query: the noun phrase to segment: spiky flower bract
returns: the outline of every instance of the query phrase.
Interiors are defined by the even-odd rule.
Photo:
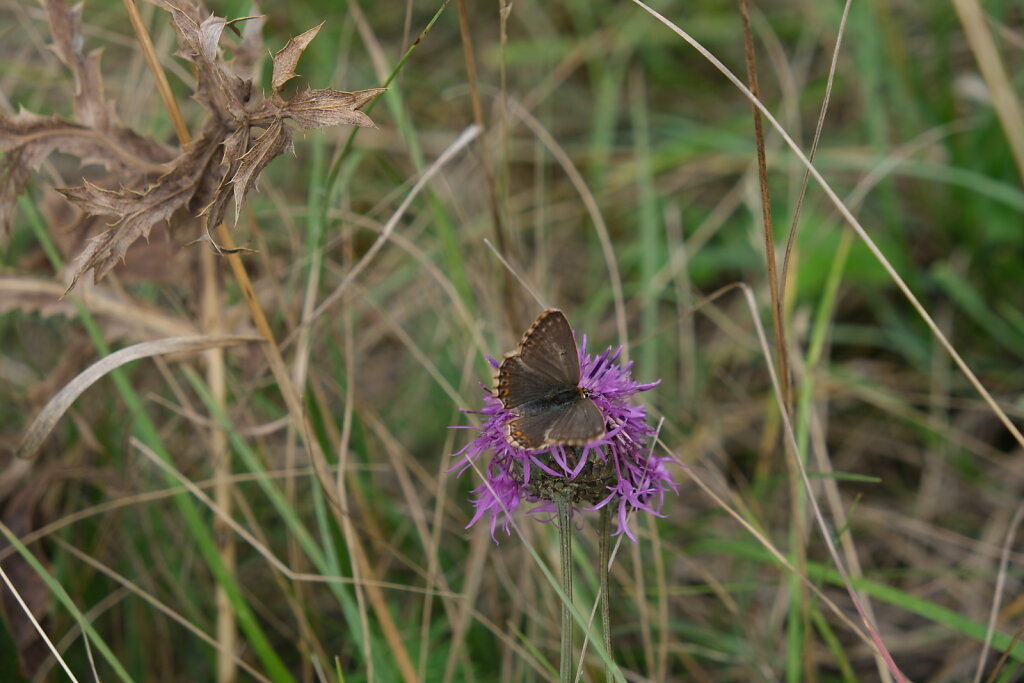
[[[651,455],[648,440],[655,432],[646,421],[646,409],[629,401],[636,393],[654,388],[661,380],[644,384],[632,379],[632,363],[618,364],[623,347],[593,355],[586,353],[586,335],[578,349],[581,371],[580,386],[600,410],[605,420],[606,432],[600,439],[583,446],[553,446],[537,450],[525,450],[514,446],[506,440],[507,424],[518,416],[506,407],[484,386],[484,405],[481,411],[469,411],[483,416],[483,424],[477,437],[455,454],[460,460],[454,467],[460,474],[488,453],[492,455],[485,471],[485,481],[473,491],[475,512],[467,527],[489,515],[492,539],[500,522],[506,533],[510,534],[511,515],[524,502],[541,504],[531,510],[534,516],[553,518],[556,497],[566,496],[575,509],[595,510],[610,505],[617,506],[617,535],[623,533],[637,542],[628,522],[630,510],[641,510],[660,517],[665,491],[677,492],[677,487],[666,466],[671,459]],[[497,369],[500,363],[489,357],[489,362]]]

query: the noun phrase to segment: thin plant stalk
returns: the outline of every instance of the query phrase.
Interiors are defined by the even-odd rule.
[[[611,645],[610,592],[609,588],[610,556],[610,517],[609,506],[600,509],[599,526],[599,564],[600,596],[602,631],[603,644],[609,657],[609,662],[613,660]],[[606,670],[606,682],[611,683],[614,679],[613,668],[609,666]]]
[[[572,648],[573,618],[570,607],[573,597],[573,587],[571,549],[571,506],[567,496],[559,495],[555,502],[557,507],[560,545],[561,574],[564,597],[561,606],[561,641],[560,672],[559,679],[560,683],[569,683],[572,679]]]

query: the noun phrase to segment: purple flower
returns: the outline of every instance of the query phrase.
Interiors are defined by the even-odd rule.
[[[630,374],[632,362],[620,366],[617,362],[623,347],[592,356],[586,353],[587,340],[585,334],[578,350],[581,370],[580,386],[599,409],[605,420],[606,432],[600,439],[581,447],[557,445],[537,450],[525,450],[510,444],[506,437],[508,423],[517,417],[484,385],[484,405],[481,411],[465,411],[483,415],[483,424],[476,438],[455,454],[460,460],[453,468],[461,474],[488,452],[492,455],[485,471],[485,481],[472,492],[475,512],[467,527],[489,515],[492,540],[499,523],[510,536],[510,515],[525,501],[531,503],[545,502],[531,510],[531,515],[552,519],[555,496],[567,496],[575,509],[595,510],[611,504],[617,507],[617,535],[623,533],[636,542],[628,523],[629,511],[638,509],[660,517],[665,491],[679,492],[666,466],[671,458],[653,456],[649,451],[648,440],[655,432],[647,423],[645,408],[628,402],[635,393],[651,389],[661,381],[644,384],[636,382]],[[487,359],[497,369],[500,364],[492,358]]]

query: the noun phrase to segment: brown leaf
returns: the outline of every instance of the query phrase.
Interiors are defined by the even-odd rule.
[[[295,94],[285,105],[284,112],[298,124],[304,128],[309,129],[338,125],[351,125],[365,127],[376,127],[368,116],[359,109],[383,92],[385,89],[376,88],[354,92],[346,92],[329,89],[310,89]]]
[[[78,157],[83,164],[97,163],[109,169],[132,169],[138,172],[154,173],[167,169],[160,163],[171,158],[162,146],[127,146],[103,133],[56,117],[40,116],[24,110],[14,116],[0,109],[0,151],[5,153],[0,163],[0,234],[7,233],[12,219],[17,197],[21,192],[30,174],[55,150]]]
[[[151,174],[167,170],[162,165],[175,156],[170,148],[140,136],[121,124],[111,104],[104,99],[99,49],[84,56],[81,14],[81,4],[69,9],[62,0],[43,0],[54,40],[52,49],[72,73],[75,80],[74,112],[77,124],[54,116],[44,117],[22,110],[16,115],[0,110],[0,150],[6,154],[0,163],[0,235],[8,233],[17,196],[21,193],[30,174],[55,150],[80,158],[82,164],[98,163],[109,170],[129,170],[137,174]]]
[[[295,67],[303,51],[316,36],[322,27],[323,23],[306,31],[298,36],[291,38],[285,46],[273,56],[273,64],[272,87],[274,94],[278,93],[283,85],[289,80],[297,76]]]
[[[259,137],[255,140],[251,148],[241,159],[237,170],[232,179],[236,223],[242,205],[248,192],[256,185],[260,174],[273,159],[287,151],[292,151],[292,131],[278,119]]]
[[[23,110],[16,116],[12,116],[0,109],[0,152],[5,152],[0,164],[0,234],[7,234],[12,221],[17,198],[23,190],[29,176],[56,147],[60,146],[62,133],[65,140],[75,134],[84,132],[83,128],[54,117],[42,117]]]
[[[194,97],[217,118],[224,122],[246,119],[246,106],[251,96],[251,84],[234,74],[224,63],[219,46],[219,40],[226,22],[223,18],[211,16],[201,22],[198,21],[198,9],[193,5],[188,5],[185,9],[161,0],[160,5],[170,13],[178,39],[181,55],[195,64],[198,81]]]
[[[16,116],[0,110],[0,152],[20,151],[34,170],[48,154],[56,150],[79,158],[83,164],[99,164],[110,170],[131,170],[148,173],[165,170],[164,164],[174,158],[171,149],[162,145],[125,145],[123,139],[114,139],[102,131],[67,121],[56,116],[42,116],[22,109]]]
[[[227,204],[231,196],[229,187],[240,163],[240,159],[249,150],[251,135],[249,126],[243,126],[233,132],[223,141],[219,169],[223,169],[218,175],[208,174],[203,178],[210,184],[204,183],[203,191],[194,199],[193,206],[198,205],[199,210],[197,215],[206,215],[209,227],[218,225],[223,219]]]
[[[75,80],[74,119],[77,123],[101,133],[107,138],[109,146],[123,147],[127,156],[134,157],[152,164],[162,164],[173,158],[176,153],[166,146],[139,135],[121,122],[112,103],[105,99],[105,87],[100,65],[101,49],[92,50],[88,55],[83,54],[84,37],[82,33],[81,2],[70,9],[63,0],[43,0],[48,16],[54,41],[52,48],[72,74]]]
[[[74,287],[82,273],[91,268],[96,269],[96,278],[102,278],[124,255],[128,247],[140,237],[146,237],[157,222],[168,220],[175,211],[189,203],[211,158],[218,148],[208,137],[202,136],[186,146],[185,153],[172,163],[172,169],[142,193],[125,187],[118,191],[107,190],[87,182],[82,187],[56,188],[86,213],[92,215],[109,215],[118,217],[111,228],[90,239],[84,251],[78,256],[70,289]]]
[[[86,57],[83,53],[84,37],[82,33],[82,4],[70,8],[61,0],[43,0],[54,41],[52,49],[71,72],[75,80],[74,112],[76,121],[86,126],[103,129],[110,129],[121,125],[111,104],[104,99],[104,84],[99,66],[100,50],[94,50]]]
[[[283,122],[289,117],[305,129],[336,125],[374,126],[371,120],[359,109],[383,91],[378,89],[351,93],[327,89],[305,90],[284,101],[278,91],[296,75],[296,64],[323,24],[291,39],[273,58],[272,95],[267,99],[253,84],[262,47],[259,35],[262,17],[245,17],[245,33],[233,49],[234,61],[225,61],[221,45],[225,27],[234,25],[220,17],[203,14],[194,0],[152,0],[169,14],[179,44],[179,54],[192,63],[197,80],[194,96],[210,113],[201,133],[176,156],[165,147],[137,135],[118,121],[113,105],[104,99],[99,50],[83,53],[81,4],[69,9],[64,0],[41,0],[50,19],[54,51],[75,77],[75,122],[23,113],[16,116],[0,112],[0,151],[7,152],[0,161],[0,232],[10,224],[12,208],[31,171],[56,149],[78,157],[85,163],[97,162],[119,174],[120,189],[107,189],[91,183],[58,190],[89,217],[112,216],[114,221],[102,233],[90,238],[75,261],[71,287],[90,268],[99,279],[123,258],[129,246],[179,211],[206,216],[214,226],[222,220],[229,200],[234,199],[236,222],[244,200],[257,184],[260,174],[274,158],[292,149],[292,129]],[[253,128],[264,130],[254,139]]]

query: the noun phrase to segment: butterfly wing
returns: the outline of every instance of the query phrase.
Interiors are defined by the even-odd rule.
[[[556,416],[548,428],[545,437],[547,444],[552,445],[558,444],[565,445],[580,446],[594,441],[602,437],[606,431],[605,420],[597,405],[589,398],[581,397],[568,405],[567,409]]]
[[[508,423],[507,441],[514,446],[528,450],[537,450],[556,445],[581,446],[601,438],[606,432],[604,418],[595,403],[590,398],[581,397],[573,401],[552,406],[543,412],[514,419]]]
[[[578,385],[580,380],[580,364],[576,345],[569,325],[563,313],[555,308],[542,313],[524,335],[517,350],[506,356],[498,369],[496,387],[497,396],[508,410],[530,402],[546,398],[552,394]]]

